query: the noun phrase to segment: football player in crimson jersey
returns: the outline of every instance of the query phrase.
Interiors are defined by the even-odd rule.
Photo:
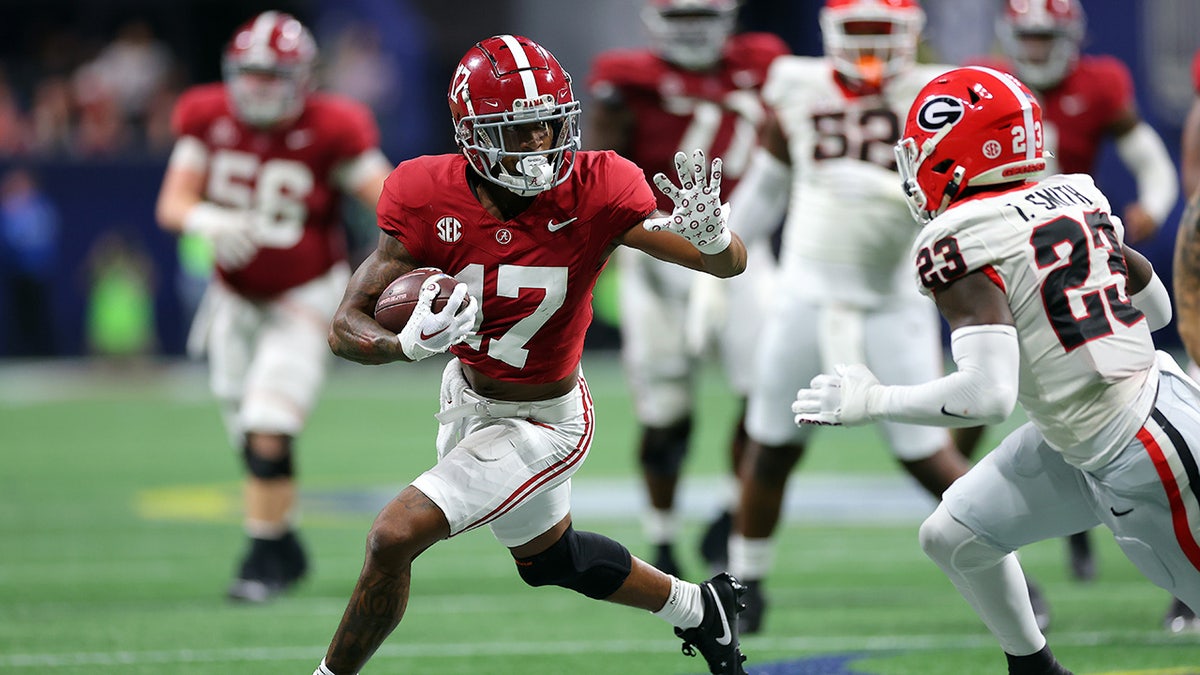
[[[329,346],[343,358],[369,364],[418,360],[451,351],[442,379],[436,465],[418,477],[381,511],[370,531],[365,563],[344,615],[317,674],[356,674],[400,621],[407,605],[412,561],[434,543],[484,525],[510,551],[520,577],[531,586],[556,585],[592,597],[651,611],[674,627],[688,654],[702,653],[712,673],[744,674],[735,625],[742,585],[725,572],[701,584],[684,582],[630,555],[625,546],[601,535],[572,528],[569,480],[588,454],[596,427],[595,412],[580,365],[593,287],[609,256],[618,246],[629,246],[685,267],[727,278],[745,269],[745,247],[729,232],[720,198],[721,159],[712,160],[711,177],[702,151],[675,156],[676,187],[660,174],[654,180],[672,199],[672,212],[662,212],[640,168],[613,152],[579,151],[578,108],[567,73],[549,52],[524,36],[498,35],[479,42],[460,61],[449,84],[448,101],[461,154],[426,156],[401,163],[387,179],[377,211],[381,235],[376,249],[355,272],[330,329]],[[438,267],[461,282],[441,312],[431,310],[436,284],[427,284],[409,321],[397,336],[371,318],[378,295],[398,275],[420,266]]]
[[[891,145],[898,139],[904,116],[920,85],[948,67],[914,64],[924,13],[915,0],[828,0],[820,14],[825,57],[784,56],[773,62],[762,92],[768,111],[760,146],[732,199],[731,227],[751,243],[767,238],[761,228],[787,211],[774,296],[757,348],[746,422],[749,439],[734,530],[729,542],[729,570],[749,587],[742,628],[749,633],[760,629],[768,600],[762,584],[773,568],[775,530],[779,521],[789,475],[805,452],[812,429],[795,427],[789,407],[795,393],[828,363],[844,359],[869,361],[889,383],[913,383],[932,379],[943,373],[940,326],[934,306],[907,283],[905,254],[915,235],[902,196],[895,189],[897,175]],[[944,429],[886,422],[879,427],[892,453],[907,472],[935,499],[970,466]]]
[[[1101,145],[1107,140],[1113,140],[1119,157],[1137,181],[1138,201],[1126,206],[1122,214],[1131,242],[1143,241],[1153,235],[1174,207],[1178,194],[1175,168],[1160,137],[1137,113],[1132,78],[1128,68],[1113,56],[1080,54],[1080,46],[1085,35],[1085,16],[1078,0],[1009,0],[997,23],[998,39],[1008,61],[981,59],[972,62],[1015,74],[1034,91],[1042,105],[1051,173],[1093,173]],[[1087,581],[1095,576],[1095,565],[1086,532],[1069,537],[1070,570],[1074,578]],[[966,456],[972,456],[981,438],[977,429],[956,433],[956,441]]]
[[[172,122],[177,139],[158,198],[157,218],[165,230],[201,236],[211,242],[216,260],[215,274],[193,322],[188,350],[207,353],[213,392],[219,400],[230,440],[242,451],[246,474],[244,494],[245,526],[250,542],[228,595],[237,600],[262,601],[294,584],[306,571],[306,557],[294,531],[295,487],[293,443],[317,397],[329,356],[324,334],[350,273],[339,204],[343,192],[373,208],[391,166],[378,148],[378,132],[372,113],[357,102],[312,91],[316,47],[308,30],[291,15],[271,11],[262,13],[237,30],[223,55],[224,83],[195,86],[179,97]]]
[[[934,300],[950,327],[956,372],[929,382],[905,386],[883,386],[864,364],[840,364],[799,392],[793,408],[797,423],[853,425],[883,419],[949,427],[1003,421],[1018,402],[1029,418],[944,493],[941,504],[921,526],[919,543],[955,585],[1003,647],[1011,675],[1065,674],[1037,626],[1014,551],[1025,545],[1105,524],[1131,562],[1149,579],[1191,604],[1200,603],[1200,512],[1195,483],[1200,440],[1200,389],[1165,352],[1155,352],[1151,332],[1167,325],[1171,316],[1170,296],[1148,261],[1124,243],[1124,224],[1087,174],[1059,174],[1036,180],[1046,167],[1041,109],[1034,95],[1013,76],[984,67],[967,67],[936,77],[917,94],[896,152],[903,188],[921,229],[911,252],[920,289]]]
[[[670,170],[675,152],[706,142],[705,152],[723,159],[723,189],[732,192],[751,155],[763,114],[759,91],[771,61],[789,50],[779,37],[766,33],[733,34],[737,5],[735,0],[651,0],[643,10],[651,47],[600,53],[593,63],[588,83],[596,104],[590,111],[587,139],[592,148],[615,150],[642,168],[647,177]],[[687,334],[691,292],[701,293],[702,280],[716,280],[657,259],[627,247],[619,253],[622,354],[641,432],[639,458],[650,505],[644,519],[645,535],[656,550],[655,566],[678,575],[672,544],[677,536],[676,490],[692,434],[699,354],[678,348]],[[774,264],[768,241],[750,253],[747,272],[724,283],[731,293],[719,338],[725,371],[735,391],[743,395],[748,390],[754,337],[761,322],[757,289],[766,285]],[[731,486],[727,502],[702,543],[701,552],[713,569],[723,569],[735,486]],[[735,475],[745,438],[744,425],[739,421],[731,437],[731,474]],[[669,211],[670,199],[660,194],[659,207]]]

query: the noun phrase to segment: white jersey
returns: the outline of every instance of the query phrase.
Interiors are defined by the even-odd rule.
[[[1004,193],[959,202],[921,229],[913,248],[919,284],[927,295],[970,272],[983,271],[1005,292],[1014,317],[1020,350],[1019,402],[1046,440],[1073,465],[1086,469],[1102,465],[1129,440],[1145,420],[1153,404],[1156,373],[1154,346],[1145,316],[1131,304],[1126,290],[1127,272],[1122,246],[1124,231],[1120,219],[1112,215],[1109,202],[1086,174],[1058,175]]]
[[[949,67],[918,65],[889,81],[883,94],[857,97],[848,95],[835,80],[830,62],[820,57],[783,56],[773,61],[763,91],[764,102],[773,109],[787,138],[792,168],[792,183],[781,257],[781,273],[812,299],[834,300],[866,307],[879,306],[898,289],[911,293],[905,256],[917,231],[905,203],[893,151],[909,108],[920,88]]]

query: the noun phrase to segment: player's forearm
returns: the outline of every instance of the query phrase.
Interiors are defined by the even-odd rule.
[[[867,411],[870,418],[941,427],[965,427],[994,424],[1004,421],[1012,412],[1017,398],[1016,375],[1019,371],[1019,351],[1015,328],[1009,325],[985,325],[960,328],[951,335],[951,347],[957,371],[933,381],[911,386],[882,386],[868,396]]]
[[[381,327],[373,318],[358,307],[356,303],[343,303],[335,315],[328,336],[328,343],[332,352],[339,357],[358,363],[368,365],[376,365],[393,362],[398,360],[409,361],[408,357],[403,353],[397,335]]]
[[[1116,147],[1119,156],[1136,179],[1139,202],[1157,226],[1161,226],[1173,208],[1178,198],[1178,188],[1176,172],[1169,154],[1161,138],[1146,122],[1140,122],[1117,140]]]
[[[1182,341],[1188,353],[1194,360],[1200,356],[1200,188],[1192,196],[1178,226],[1174,251],[1173,276],[1174,297],[1178,319],[1176,323]]]
[[[738,234],[732,234],[730,244],[723,250],[714,254],[707,254],[701,253],[701,263],[703,271],[718,278],[729,278],[740,274],[746,269],[747,255],[745,246]]]
[[[169,184],[164,187],[156,204],[155,213],[156,218],[161,228],[169,232],[180,233],[184,231],[188,214],[201,200],[199,196],[177,190],[172,190]]]

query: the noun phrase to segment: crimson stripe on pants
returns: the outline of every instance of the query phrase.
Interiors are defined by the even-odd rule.
[[[594,414],[591,397],[585,381],[580,378],[580,386],[585,405],[585,428],[577,445],[566,457],[531,477],[492,511],[476,521],[464,527],[463,532],[486,524],[504,515],[516,507],[536,489],[568,470],[586,457],[594,432]]]

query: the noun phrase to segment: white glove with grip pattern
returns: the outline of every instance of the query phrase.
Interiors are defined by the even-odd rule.
[[[811,379],[810,388],[799,390],[792,406],[796,424],[831,425],[855,426],[871,422],[874,418],[870,409],[873,397],[882,387],[875,375],[863,364],[846,365],[840,364],[835,367],[835,374],[821,374]]]
[[[680,185],[676,187],[662,172],[654,176],[654,182],[662,192],[674,202],[675,207],[670,216],[646,219],[642,225],[649,231],[669,230],[683,236],[702,253],[710,255],[724,251],[731,243],[732,235],[727,226],[729,206],[721,203],[720,194],[722,160],[718,157],[711,162],[711,180],[703,150],[695,149],[690,160],[684,152],[676,152],[674,159]]]
[[[463,283],[457,284],[442,310],[434,313],[431,306],[440,289],[436,280],[427,280],[420,292],[414,311],[398,336],[401,347],[405,355],[414,362],[448,350],[452,346],[464,341],[472,333],[478,309],[478,301],[470,296],[467,306],[457,311],[468,296],[467,286]]]
[[[220,206],[207,202],[200,202],[191,208],[185,216],[183,223],[183,232],[200,235],[212,244],[214,256],[220,266],[229,270],[236,270],[242,268],[254,258],[259,248],[253,237],[251,216],[249,212]]]

